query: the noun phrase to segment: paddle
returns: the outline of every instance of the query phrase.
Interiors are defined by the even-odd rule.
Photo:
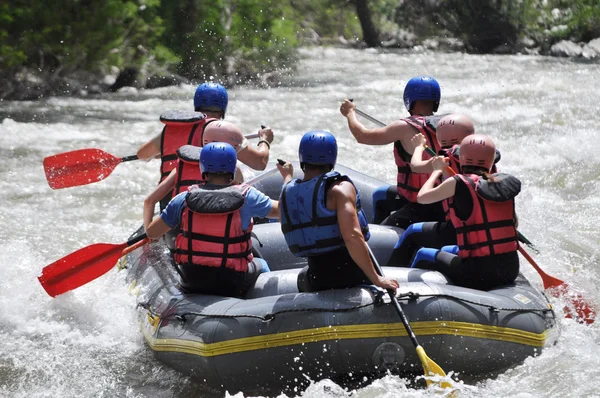
[[[446,375],[442,368],[427,356],[423,347],[419,344],[412,328],[403,310],[392,289],[388,289],[387,292],[406,330],[409,337],[415,348],[423,367],[426,376],[437,376],[446,377]],[[368,251],[376,271],[381,277],[385,276],[371,249],[367,244]],[[426,382],[428,387],[432,384],[438,384],[443,388],[453,388],[452,384],[446,381],[442,381],[441,384],[433,381],[427,377]]]
[[[42,272],[38,279],[48,294],[52,297],[68,292],[88,283],[106,273],[115,265],[119,258],[149,242],[145,233],[122,244],[109,244],[103,243],[90,245],[66,256],[43,268]],[[273,168],[255,177],[247,182],[248,185],[254,184],[277,172],[278,168]],[[284,160],[278,159],[279,164],[285,164]]]
[[[573,318],[582,323],[590,324],[594,323],[597,310],[579,293],[570,292],[570,288],[568,284],[561,280],[546,274],[526,251],[519,245],[518,250],[536,270],[541,277],[544,285],[544,289],[549,291],[555,298],[568,297],[572,306],[564,306],[565,317],[569,318]],[[575,314],[572,313],[574,309]]]
[[[117,165],[123,162],[133,161],[138,159],[137,155],[128,156],[121,158],[116,157],[100,149],[81,149],[73,151],[57,154],[44,158],[43,163],[45,173],[49,186],[53,189],[59,189],[76,186],[85,185],[100,181],[109,176]]]
[[[569,292],[569,286],[563,281],[545,273],[520,244],[517,249],[523,255],[539,274],[542,279],[545,290],[549,290],[552,295],[557,298],[564,297],[569,297],[572,305],[564,308],[566,318],[574,318],[589,325],[594,322],[597,311],[594,306],[587,302],[580,293],[575,293]],[[386,125],[385,124],[356,108],[356,113],[382,127]],[[534,251],[538,252],[530,241],[521,233],[517,231],[519,241],[524,243],[531,247]],[[438,156],[435,152],[425,144],[424,146],[425,151],[432,156]],[[452,168],[448,166],[446,170],[452,175],[456,174]],[[572,307],[576,311],[573,315]]]
[[[81,149],[62,153],[44,158],[43,163],[45,173],[49,186],[53,189],[59,189],[90,184],[100,181],[108,177],[113,171],[118,164],[139,159],[134,155],[119,158],[100,149]],[[246,139],[258,138],[258,133],[245,135]]]
[[[109,244],[103,243],[90,245],[66,256],[43,268],[42,272],[38,279],[47,293],[52,297],[62,294],[88,283],[109,271],[117,262],[119,258],[149,242],[149,240],[144,233],[122,244]]]

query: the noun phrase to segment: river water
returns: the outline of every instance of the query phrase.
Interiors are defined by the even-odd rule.
[[[53,191],[45,181],[41,159],[52,154],[83,148],[100,148],[119,156],[134,154],[138,146],[160,131],[159,114],[169,109],[190,109],[194,86],[183,86],[141,92],[129,91],[92,99],[53,98],[35,102],[0,102],[0,277],[0,396],[21,397],[193,397],[198,383],[157,363],[138,332],[134,298],[128,294],[123,275],[115,270],[81,288],[51,300],[35,279],[44,266],[69,253],[94,242],[122,243],[141,222],[143,198],[156,184],[158,163],[131,162],[119,165],[110,177],[93,185]],[[272,126],[276,133],[271,158],[295,159],[301,135],[311,129],[328,129],[336,134],[340,146],[338,162],[392,183],[394,179],[392,148],[362,146],[355,142],[338,110],[341,99],[351,96],[362,110],[386,122],[406,115],[400,94],[408,78],[420,74],[434,75],[442,85],[441,113],[460,111],[470,114],[476,122],[476,131],[491,135],[502,153],[501,170],[520,177],[524,189],[517,199],[520,229],[541,251],[534,258],[546,272],[571,284],[593,302],[600,303],[600,268],[598,264],[600,236],[600,159],[595,148],[600,138],[597,122],[600,109],[600,72],[597,64],[580,64],[569,60],[527,56],[479,56],[460,54],[404,54],[354,50],[317,48],[302,51],[304,58],[298,72],[283,85],[269,89],[237,88],[231,90],[227,119],[239,124],[247,134],[263,123]],[[600,396],[597,385],[600,362],[600,325],[584,326],[560,317],[561,336],[557,344],[498,377],[460,386],[463,397],[497,397]],[[353,393],[352,397],[435,396],[432,391],[409,389],[401,378],[387,377]],[[325,381],[311,385],[304,397],[346,396],[350,394]],[[522,258],[522,272],[541,288],[542,282],[535,270]]]

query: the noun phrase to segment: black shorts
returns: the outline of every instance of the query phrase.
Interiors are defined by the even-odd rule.
[[[425,205],[423,204],[409,202],[398,210],[394,212],[381,223],[381,225],[388,225],[406,229],[409,225],[420,222],[427,222],[431,221],[436,222],[440,222],[445,221],[445,215],[442,203],[440,202]]]
[[[419,268],[435,270],[443,273],[449,277],[455,285],[485,291],[513,283],[517,277],[520,269],[519,262],[519,258],[517,252],[510,252],[491,256],[468,258],[464,259],[458,264],[428,263],[422,262],[418,264]]]
[[[363,284],[372,284],[357,264],[352,259],[346,247],[343,247],[338,249],[315,256],[311,256],[307,258],[309,265],[302,270],[298,276],[298,289],[302,292],[307,292],[354,287]]]

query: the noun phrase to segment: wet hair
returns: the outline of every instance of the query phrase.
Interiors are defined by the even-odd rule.
[[[229,180],[232,181],[234,180],[234,175],[231,173],[213,173],[206,172],[202,173],[202,179],[204,180],[208,180],[208,176],[211,176],[220,177],[228,175],[229,176]]]
[[[306,169],[313,170],[322,171],[320,172],[326,173],[334,169],[334,165],[330,164],[315,164],[303,162],[302,164],[301,162],[301,169],[306,172]]]
[[[490,182],[498,182],[497,178],[495,177],[491,174],[484,168],[477,166],[465,165],[467,166],[461,166],[462,174],[473,174],[481,176],[481,177]]]
[[[422,103],[426,103],[431,104],[431,112],[434,113],[435,113],[434,108],[435,110],[435,105],[437,101],[425,100],[417,100],[413,102],[413,103],[410,110],[409,109],[409,113],[412,117],[414,114],[414,108],[417,102]]]
[[[202,107],[196,107],[195,110],[197,112],[203,112],[201,113],[210,112],[220,112],[221,114],[221,119],[224,119],[225,115],[225,111],[222,109],[215,107],[207,106],[209,107],[204,106]]]

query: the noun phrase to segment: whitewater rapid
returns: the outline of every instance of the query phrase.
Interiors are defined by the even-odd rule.
[[[129,162],[118,166],[106,180],[91,185],[53,191],[46,183],[41,161],[48,155],[83,148],[100,148],[119,157],[129,155],[162,129],[157,116],[169,109],[192,109],[193,85],[138,92],[134,90],[89,99],[55,98],[32,102],[0,102],[0,356],[0,396],[19,397],[194,397],[197,383],[156,362],[137,329],[135,301],[126,288],[123,274],[115,270],[74,291],[51,300],[35,279],[44,266],[73,251],[93,243],[121,243],[141,224],[143,199],[158,181],[158,163]],[[279,86],[268,89],[241,87],[230,90],[230,104],[226,118],[240,125],[246,134],[257,130],[261,124],[272,126],[276,134],[271,158],[295,159],[301,134],[314,128],[334,131],[339,141],[339,162],[391,183],[395,177],[391,145],[375,147],[356,144],[338,110],[341,99],[351,96],[362,110],[386,122],[406,116],[400,95],[407,80],[418,73],[435,76],[442,85],[442,100],[439,113],[464,112],[474,117],[477,132],[491,135],[502,153],[501,170],[520,177],[524,190],[516,199],[521,231],[541,250],[535,261],[548,273],[569,283],[593,302],[600,303],[598,254],[600,213],[600,159],[597,155],[600,76],[598,65],[544,57],[524,56],[480,56],[461,54],[393,53],[365,50],[316,48],[304,50],[299,71]],[[561,316],[561,301],[554,300],[560,319],[561,336],[557,344],[496,378],[459,386],[464,397],[579,397],[599,396],[596,384],[600,362],[600,326],[583,326]],[[435,395],[431,391],[410,389],[401,378],[389,376],[350,393],[327,381],[312,384],[303,397],[350,396],[362,398],[388,396],[426,397]],[[522,258],[522,272],[538,286],[543,287],[537,272]]]

